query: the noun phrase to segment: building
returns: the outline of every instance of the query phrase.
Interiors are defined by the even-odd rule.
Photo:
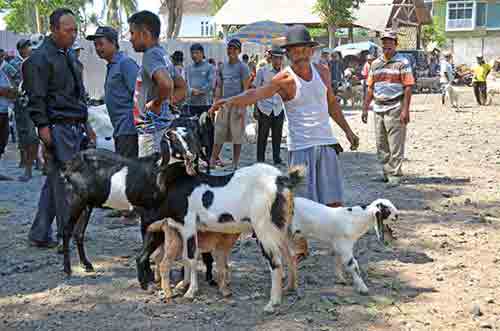
[[[210,0],[184,0],[183,7],[183,16],[178,38],[185,39],[193,38],[197,39],[204,38],[211,38],[216,35],[216,26],[212,18],[212,5]],[[168,21],[168,10],[164,5],[159,11],[165,26]]]
[[[433,16],[445,29],[448,46],[454,53],[456,63],[460,63],[473,64],[477,54],[483,54],[486,58],[489,61],[500,56],[500,0],[434,0],[431,7]]]

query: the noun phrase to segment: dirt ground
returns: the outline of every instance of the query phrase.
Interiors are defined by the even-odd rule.
[[[374,179],[378,171],[375,154],[372,121],[367,126],[361,123],[359,110],[346,110],[347,119],[361,138],[360,151],[342,153],[341,160],[344,173],[347,205],[367,203],[381,197],[391,199],[403,214],[393,228],[398,239],[385,248],[380,245],[372,232],[364,236],[357,245],[355,252],[370,290],[370,296],[360,296],[354,293],[351,286],[335,284],[333,259],[326,246],[312,243],[311,255],[300,267],[300,295],[287,295],[277,313],[268,316],[262,312],[270,291],[270,276],[264,259],[253,240],[241,240],[235,248],[231,259],[233,298],[223,299],[217,291],[201,281],[199,295],[193,303],[179,298],[168,304],[162,303],[154,290],[142,291],[135,277],[135,255],[140,245],[139,227],[111,229],[105,211],[95,211],[87,233],[88,255],[96,268],[96,273],[85,273],[78,265],[75,249],[72,249],[74,276],[67,280],[62,271],[62,257],[53,250],[40,250],[27,246],[27,235],[34,215],[43,178],[39,174],[28,184],[12,181],[0,182],[0,330],[320,330],[500,330],[500,108],[498,104],[488,107],[476,107],[469,90],[462,89],[461,96],[462,109],[458,112],[442,109],[437,95],[419,95],[414,97],[406,151],[405,182],[398,188],[389,189]],[[5,159],[0,161],[0,173],[14,177],[21,174],[15,156],[15,145],[10,145]],[[250,164],[255,159],[255,145],[247,145],[243,154],[245,163]]]

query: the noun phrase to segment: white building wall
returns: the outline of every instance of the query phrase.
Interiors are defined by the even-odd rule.
[[[495,36],[495,37],[486,36],[483,38],[476,37],[454,38],[450,38],[448,42],[452,48],[454,56],[454,62],[457,64],[466,64],[470,66],[476,64],[476,56],[482,53],[484,56],[486,61],[489,62],[498,57],[500,53],[500,37]]]
[[[211,22],[212,18],[211,16],[203,15],[184,15],[182,21],[181,28],[179,34],[179,38],[194,38],[207,37],[211,36],[215,34],[215,25]],[[202,21],[203,23],[203,34],[202,31]],[[208,26],[208,31],[206,30]]]

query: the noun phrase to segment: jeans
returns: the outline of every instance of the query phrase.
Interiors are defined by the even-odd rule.
[[[485,105],[487,101],[487,86],[486,82],[473,82],[473,84],[474,94],[477,101],[478,105]]]
[[[52,146],[48,163],[49,172],[41,191],[40,198],[36,215],[29,233],[29,238],[36,241],[45,242],[52,240],[52,225],[54,218],[56,218],[57,228],[57,239],[62,239],[64,226],[67,222],[69,218],[69,205],[66,182],[62,176],[61,171],[62,163],[71,159],[80,151],[84,148],[86,139],[84,124],[56,124],[51,126]]]

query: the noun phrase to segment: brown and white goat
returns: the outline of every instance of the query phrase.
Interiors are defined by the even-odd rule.
[[[156,274],[155,278],[159,279],[161,288],[166,299],[172,298],[172,292],[170,286],[170,268],[177,258],[181,258],[183,250],[182,239],[177,230],[169,226],[167,220],[161,220],[151,224],[148,228],[147,232],[162,232],[165,237],[163,245],[160,246],[155,253]],[[214,232],[198,232],[197,236],[199,249],[201,253],[211,253],[215,257],[215,261],[217,265],[217,282],[222,295],[226,297],[230,296],[232,293],[229,287],[229,276],[228,263],[232,248],[241,234],[226,234]],[[184,287],[182,281],[178,287],[180,288]]]

